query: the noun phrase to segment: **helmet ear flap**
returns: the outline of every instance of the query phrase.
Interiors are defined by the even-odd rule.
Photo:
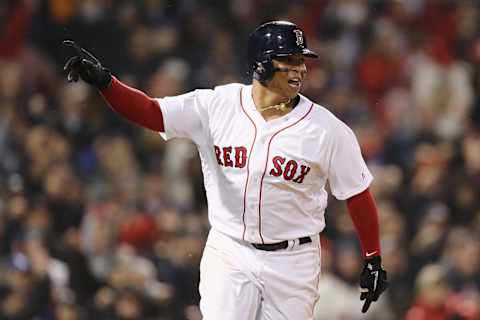
[[[271,59],[267,59],[267,60],[260,62],[255,62],[254,69],[254,75],[253,73],[254,78],[263,84],[267,81],[273,78],[275,70]]]

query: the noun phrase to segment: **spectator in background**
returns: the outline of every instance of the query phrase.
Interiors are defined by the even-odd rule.
[[[450,292],[450,288],[447,284],[446,279],[446,273],[444,269],[441,265],[426,265],[417,276],[415,289],[416,291],[414,303],[412,307],[407,313],[405,319],[408,320],[421,320],[425,319],[434,320],[448,320],[453,315],[452,311],[447,308],[445,302]]]
[[[469,230],[462,227],[451,229],[444,252],[445,256],[448,263],[447,280],[453,292],[457,293],[473,303],[476,307],[477,315],[480,315],[480,308],[477,303],[480,298],[480,247],[478,234],[474,234]]]
[[[58,269],[54,265],[55,262],[51,259],[43,243],[36,239],[25,239],[17,239],[8,258],[4,262],[2,268],[1,290],[0,318],[8,320],[23,319],[30,319],[36,316],[47,317],[50,311],[49,307],[52,300],[54,287],[61,290],[59,286],[55,286],[52,279]]]
[[[413,306],[408,311],[405,318],[407,320],[450,320],[454,319],[471,320],[477,319],[480,314],[478,307],[478,296],[473,300],[469,298],[461,297],[453,293],[452,288],[448,283],[446,269],[442,266],[438,264],[431,264],[425,266],[418,274],[416,281],[416,295]]]

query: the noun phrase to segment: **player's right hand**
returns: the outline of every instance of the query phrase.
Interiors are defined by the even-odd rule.
[[[371,303],[378,300],[379,296],[387,289],[388,285],[387,279],[387,275],[386,271],[382,268],[381,263],[381,256],[377,256],[370,259],[365,260],[365,264],[362,272],[360,276],[360,289],[361,291],[360,300],[365,300],[362,309],[362,313],[366,313],[369,308]]]
[[[80,78],[86,82],[100,89],[106,88],[110,84],[112,77],[110,72],[107,68],[103,67],[97,58],[92,54],[79,46],[72,40],[64,40],[62,44],[73,49],[75,53],[73,56],[69,58],[64,67],[64,70],[67,75],[67,81],[72,82],[76,82]]]

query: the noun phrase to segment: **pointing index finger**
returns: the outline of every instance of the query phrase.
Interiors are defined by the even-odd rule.
[[[66,46],[70,47],[74,49],[77,55],[77,56],[81,57],[83,56],[81,48],[73,41],[71,40],[64,40],[62,43]]]
[[[95,57],[89,52],[81,47],[72,40],[64,40],[63,43],[66,46],[72,47],[76,52],[77,55],[82,58],[88,58],[92,60],[96,63],[98,64],[99,62],[97,58]]]

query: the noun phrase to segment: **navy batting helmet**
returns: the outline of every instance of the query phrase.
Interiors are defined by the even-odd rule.
[[[277,57],[282,57],[294,54],[300,53],[307,57],[314,58],[319,57],[316,53],[306,47],[307,45],[303,30],[293,23],[285,21],[272,21],[263,24],[256,28],[250,35],[248,41],[248,59],[249,69],[253,71],[254,78],[264,83],[272,78],[276,70],[273,65],[272,60]]]

